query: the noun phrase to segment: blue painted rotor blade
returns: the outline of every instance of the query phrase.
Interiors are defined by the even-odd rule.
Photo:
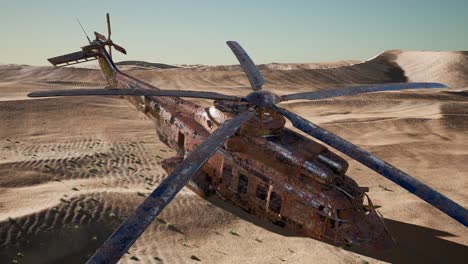
[[[167,177],[158,186],[143,202],[136,210],[133,214],[128,217],[121,225],[104,243],[87,262],[87,264],[104,264],[117,263],[119,260],[136,240],[161,212],[183,187],[186,183],[201,167],[224,143],[228,138],[235,134],[241,125],[252,117],[255,112],[251,110],[248,110],[222,124],[219,128],[209,135],[205,141],[192,151],[188,155],[176,169]]]
[[[242,47],[235,41],[226,41],[227,44],[231,49],[237,58],[248,78],[252,88],[255,91],[260,90],[265,82],[265,81],[262,75],[259,71],[255,64],[250,57]]]
[[[463,207],[421,182],[402,171],[384,161],[363,149],[347,141],[301,117],[285,109],[274,106],[273,108],[291,121],[294,127],[329,145],[345,154],[397,184],[437,208],[462,224],[466,227],[468,224],[468,211]]]
[[[443,88],[448,88],[444,84],[438,83],[433,83],[415,82],[413,83],[396,83],[380,84],[361,86],[347,87],[330,89],[318,91],[306,92],[290,94],[281,96],[281,101],[294,100],[304,99],[311,100],[316,100],[329,98],[343,96],[353,95],[357,94],[374,92],[389,91],[393,91],[409,89],[420,89]]]

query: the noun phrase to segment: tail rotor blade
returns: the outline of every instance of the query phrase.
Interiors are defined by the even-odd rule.
[[[106,15],[107,21],[108,35],[108,39],[111,39],[111,29],[110,20],[110,16],[108,12]]]
[[[107,41],[107,38],[103,35],[97,32],[94,32],[95,37],[100,40],[104,42]]]
[[[226,43],[231,49],[237,58],[248,78],[252,88],[254,91],[261,90],[263,85],[265,81],[262,75],[252,60],[243,48],[235,41],[227,41]]]
[[[126,50],[122,47],[114,43],[111,45],[118,51],[124,54],[127,54]]]
[[[433,189],[402,171],[361,148],[330,132],[295,114],[285,109],[275,107],[273,108],[289,119],[296,128],[329,145],[345,154],[404,188],[440,210],[465,226],[468,226],[468,212],[465,208],[451,200],[442,194]]]

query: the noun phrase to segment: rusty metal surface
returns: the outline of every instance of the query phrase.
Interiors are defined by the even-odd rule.
[[[301,99],[313,100],[317,100],[335,97],[353,95],[357,94],[374,92],[387,91],[391,91],[411,89],[434,89],[447,88],[447,86],[443,84],[439,83],[428,83],[417,82],[413,83],[401,83],[379,84],[362,86],[346,87],[331,89],[320,91],[305,92],[285,95],[281,96],[281,100],[283,101]]]
[[[361,188],[350,178],[346,176],[339,176],[329,184],[324,184],[314,178],[305,176],[304,169],[293,163],[289,164],[289,169],[281,168],[282,172],[276,169],[261,159],[257,159],[258,155],[254,155],[241,152],[230,152],[228,158],[224,159],[223,167],[228,169],[226,175],[218,176],[221,182],[214,182],[217,194],[231,202],[260,219],[264,219],[291,231],[337,245],[360,245],[365,247],[382,248],[390,246],[392,242],[385,229],[377,213],[368,211],[363,199],[365,188]],[[281,204],[278,213],[268,209],[271,201],[259,199],[257,190],[258,186],[266,186],[266,191],[270,196],[273,192],[280,198]],[[247,175],[248,179],[245,193],[239,193],[237,189],[241,175]],[[321,163],[312,159],[307,161],[315,165]],[[283,161],[283,166],[288,165],[287,161]],[[262,149],[262,145],[257,145],[258,149]]]
[[[227,145],[227,149],[232,151],[245,153],[259,161],[276,170],[285,174],[299,175],[301,173],[306,176],[323,183],[329,183],[337,176],[334,172],[324,164],[317,162],[312,162],[305,159],[305,156],[298,152],[288,149],[281,145],[261,137],[242,137],[238,136],[228,140]],[[297,168],[294,174],[292,168]],[[278,135],[278,137],[282,137],[282,135]]]
[[[213,154],[223,145],[226,140],[234,134],[245,121],[252,117],[253,111],[247,111],[224,123],[216,130],[208,136],[206,140],[187,156],[176,169],[159,184],[159,185],[144,201],[104,243],[88,261],[87,263],[115,263],[124,255],[127,250],[152,222],[188,181]]]
[[[465,226],[468,226],[468,210],[414,178],[402,171],[382,160],[361,148],[347,141],[301,117],[282,108],[277,108],[279,112],[288,118],[292,122],[293,126],[342,152],[352,158],[397,184],[445,213]]]
[[[257,116],[253,118],[247,122],[241,127],[241,131],[243,135],[258,136],[271,136],[275,135],[279,133],[283,130],[286,120],[280,115],[268,108],[257,108]]]

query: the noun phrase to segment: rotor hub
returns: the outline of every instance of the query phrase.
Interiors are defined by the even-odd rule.
[[[280,97],[275,94],[268,91],[262,90],[258,90],[260,91],[255,91],[249,94],[245,97],[244,98],[246,101],[252,105],[261,106],[259,107],[267,106],[271,106],[276,105],[279,101],[280,103]]]

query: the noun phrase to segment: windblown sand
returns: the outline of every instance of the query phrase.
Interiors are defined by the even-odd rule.
[[[95,97],[33,99],[26,97],[27,92],[51,89],[102,86],[104,82],[99,71],[94,69],[40,67],[0,64],[0,263],[83,263],[123,220],[166,175],[158,162],[175,154],[157,139],[152,122],[123,99]],[[388,51],[366,62],[346,61],[322,64],[268,64],[260,67],[268,82],[264,88],[280,94],[309,91],[356,84],[410,81],[439,81],[451,86],[447,91],[431,90],[377,93],[316,101],[294,101],[284,106],[370,151],[466,207],[468,203],[468,66],[468,52],[428,52]],[[380,211],[397,244],[394,250],[387,252],[366,252],[357,248],[343,249],[309,238],[286,234],[277,228],[255,221],[238,210],[222,204],[218,206],[200,198],[185,188],[129,250],[120,263],[451,263],[462,263],[468,258],[468,232],[465,227],[408,192],[356,162],[350,161],[349,174],[362,186],[368,186],[374,203],[381,206]],[[126,72],[164,89],[174,88],[216,91],[234,95],[244,95],[250,92],[247,80],[238,66],[205,66],[171,69],[157,69],[141,66],[124,66]],[[210,106],[210,101],[196,100],[199,104]]]

